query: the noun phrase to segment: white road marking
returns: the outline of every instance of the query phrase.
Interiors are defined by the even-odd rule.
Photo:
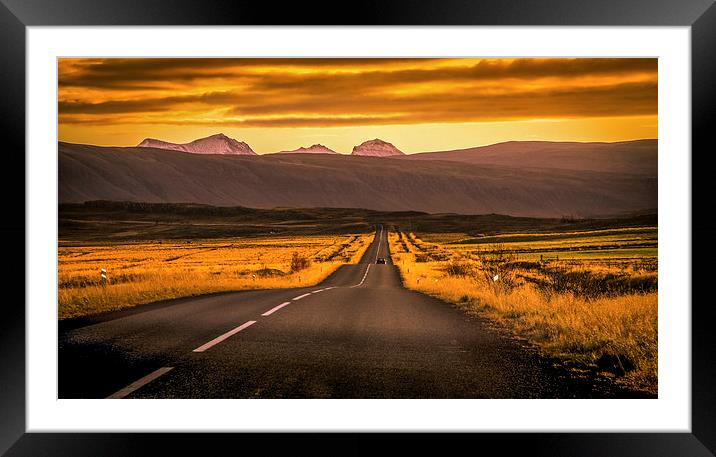
[[[382,239],[383,227],[381,224],[380,228],[380,232],[378,238],[378,246],[376,250],[375,263],[377,263],[377,261],[381,244]]]
[[[140,388],[156,379],[172,370],[175,367],[162,367],[147,375],[107,397],[109,399],[118,399],[123,398],[127,396]]]
[[[290,304],[290,302],[285,302],[277,306],[262,314],[263,317],[268,316],[282,308]]]
[[[312,292],[310,293],[313,294],[319,293],[324,291],[326,289],[318,289],[320,290],[316,290]]]
[[[203,352],[215,345],[223,341],[233,335],[256,323],[256,321],[249,321],[232,330],[216,338],[193,350],[193,352]]]
[[[357,284],[350,287],[353,288],[361,286],[365,281],[367,277],[371,264],[368,264],[362,280]]]
[[[302,295],[301,295],[292,299],[294,301],[296,301],[311,295],[311,293],[307,293]]]

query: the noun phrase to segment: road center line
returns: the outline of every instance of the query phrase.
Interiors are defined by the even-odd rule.
[[[193,350],[193,352],[203,352],[215,345],[223,341],[233,335],[256,323],[256,321],[249,321],[231,330],[216,338]]]
[[[123,388],[111,395],[105,398],[110,399],[120,399],[125,397],[147,384],[172,370],[175,367],[162,367],[143,377],[129,385]]]
[[[367,277],[371,264],[368,264],[362,280],[357,284],[350,287],[353,288],[361,286],[365,281]]]
[[[301,295],[297,297],[295,297],[291,300],[295,301],[299,300],[308,296],[312,294],[311,293],[308,293]]]
[[[377,264],[377,261],[381,244],[382,239],[383,227],[381,224],[380,228],[380,232],[378,236],[378,245],[376,251],[375,261]]]
[[[285,302],[277,306],[262,314],[263,317],[268,316],[282,308],[290,304],[290,302]]]

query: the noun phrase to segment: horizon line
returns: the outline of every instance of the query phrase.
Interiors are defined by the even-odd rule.
[[[410,152],[402,151],[405,155],[442,152],[459,151],[492,146],[509,143],[549,143],[562,144],[566,143],[585,144],[611,144],[644,141],[658,141],[658,138],[637,138],[624,140],[610,141],[587,141],[565,140],[556,141],[552,140],[538,140],[534,139],[526,140],[509,140],[452,149],[442,149]],[[137,145],[104,145],[66,141],[58,139],[58,143],[98,147],[115,148],[141,148]],[[151,137],[147,137],[139,142],[149,139],[152,139],[178,145],[185,145],[195,141],[219,135],[223,135],[233,140],[246,143],[251,148],[250,144],[242,140],[238,140],[220,132],[218,133],[195,139],[186,143],[176,143]],[[332,150],[337,154],[341,155],[352,156],[351,152],[341,152],[331,148],[320,142],[306,146],[305,144],[299,145],[297,149],[310,147],[320,145]],[[282,151],[258,152],[254,150],[257,155],[289,154],[294,152],[283,150]],[[379,140],[390,143],[390,141],[381,139]],[[162,148],[146,148],[149,149],[164,149]],[[370,139],[364,141],[371,141]]]

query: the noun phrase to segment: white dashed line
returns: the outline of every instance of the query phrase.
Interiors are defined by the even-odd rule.
[[[143,377],[131,384],[118,391],[111,395],[106,398],[110,399],[118,399],[123,398],[156,379],[172,370],[174,367],[163,367],[156,370],[148,375]]]
[[[285,302],[277,306],[262,314],[263,317],[268,316],[282,308],[290,304],[290,302]]]
[[[380,231],[378,237],[378,245],[376,251],[375,261],[377,264],[377,261],[381,244],[382,238],[383,228],[381,224]],[[368,264],[368,266],[361,281],[357,284],[349,287],[353,288],[361,286],[365,281],[366,279],[371,266],[371,264]]]
[[[256,323],[256,321],[249,321],[245,323],[228,332],[193,350],[193,352],[203,352],[215,345],[223,341],[233,335]]]
[[[378,236],[378,246],[376,250],[375,262],[377,263],[378,257],[382,239],[383,227],[381,224],[380,231],[380,232]]]
[[[361,281],[357,284],[350,287],[353,288],[361,286],[364,283],[366,279],[371,266],[371,264],[368,264],[368,266]]]
[[[296,297],[292,299],[294,301],[299,300],[308,296],[322,292],[328,290],[332,289],[335,287],[330,287],[328,288],[316,290],[306,294]],[[285,302],[281,304],[262,314],[263,317],[268,316],[291,303],[289,302]]]

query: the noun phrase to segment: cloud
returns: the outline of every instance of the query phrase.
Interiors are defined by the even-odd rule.
[[[442,59],[355,59],[333,58],[233,58],[139,58],[83,59],[66,58],[59,61],[60,73],[59,86],[125,90],[155,88],[163,83],[189,82],[200,79],[237,78],[243,76],[247,69],[264,67],[283,68],[320,68],[329,67],[338,68],[372,66],[383,64],[390,65],[398,65],[404,63],[415,63],[419,61],[423,64]]]
[[[657,113],[657,59],[594,59],[583,59],[88,59],[60,59],[60,94],[58,109],[60,123],[98,125],[104,123],[162,123],[174,125],[213,125],[279,127],[370,125],[466,122],[496,120],[648,115]]]
[[[212,105],[220,105],[235,102],[240,98],[236,95],[226,92],[210,92],[205,94],[164,97],[127,100],[114,100],[101,102],[63,101],[58,101],[58,111],[60,115],[71,114],[117,114],[140,113],[175,110],[178,106],[190,104],[195,106]]]
[[[319,93],[327,89],[350,87],[371,88],[412,83],[436,83],[474,81],[494,81],[516,79],[559,78],[573,78],[638,73],[656,73],[656,59],[522,59],[503,61],[499,59],[481,61],[473,65],[461,67],[443,67],[428,69],[409,69],[393,71],[372,71],[344,74],[329,74],[310,76],[291,74],[282,74],[263,79],[254,86],[257,90],[287,89]]]

